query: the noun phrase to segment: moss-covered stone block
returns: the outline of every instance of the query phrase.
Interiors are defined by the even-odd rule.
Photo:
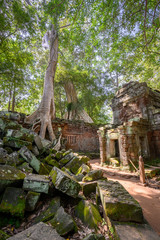
[[[91,168],[87,165],[86,164],[82,164],[82,166],[78,169],[77,174],[81,174],[80,173],[84,175],[85,175],[90,172]]]
[[[34,138],[34,133],[32,131],[25,128],[21,128],[20,130],[8,129],[7,128],[6,137],[10,137],[15,138],[21,140],[23,140],[29,142],[33,142]]]
[[[24,216],[25,208],[25,194],[23,190],[24,189],[18,188],[7,187],[5,191],[0,205],[0,212],[4,212],[9,213],[18,217],[22,217]]]
[[[38,201],[40,197],[40,193],[29,191],[26,197],[26,205],[25,210],[28,211],[34,211],[38,202]]]
[[[33,169],[38,173],[39,173],[40,169],[41,163],[34,155],[25,145],[24,147],[22,147],[19,152],[19,153],[23,158],[24,160],[28,162]]]
[[[33,167],[32,169],[29,165],[29,163],[25,162],[23,163],[16,168],[26,173],[32,173],[33,171]]]
[[[75,156],[76,157],[74,157],[64,166],[67,168],[74,174],[76,174],[78,170],[82,164],[82,162],[79,158]]]
[[[125,189],[119,182],[99,180],[97,184],[101,200],[105,214],[112,220],[124,222],[130,222],[128,221],[143,223],[144,221],[142,210],[139,204]]]
[[[88,202],[90,201],[83,200],[81,201],[80,201],[78,205],[75,208],[75,215],[79,218],[80,218],[82,222],[90,228],[92,228],[97,229],[98,227],[98,222],[99,224],[102,220],[102,219],[98,210],[97,206],[91,203]]]
[[[39,216],[35,218],[34,223],[42,222],[46,222],[52,219],[55,215],[57,211],[60,207],[60,197],[56,196],[58,197],[54,197],[51,201],[47,209],[41,212]]]
[[[32,143],[27,141],[21,140],[16,138],[10,137],[4,137],[3,140],[4,146],[6,146],[18,149],[22,148],[23,146],[27,146],[27,148],[31,150],[32,148]]]
[[[23,185],[23,189],[25,190],[37,192],[41,193],[45,193],[48,194],[49,188],[49,182],[50,182],[48,177],[44,175],[31,174],[27,176],[26,177],[24,180]]]
[[[40,167],[39,174],[42,175],[49,175],[50,171],[52,170],[52,166],[50,166],[46,164],[41,162]]]
[[[36,224],[25,230],[9,238],[8,240],[41,240],[65,240],[65,238],[62,238],[56,231],[53,227],[41,222],[37,224]]]
[[[71,176],[66,173],[55,167],[54,167],[50,173],[51,178],[52,176],[52,181],[56,189],[63,192],[64,193],[75,198],[77,197],[81,188],[80,184],[74,180]]]
[[[103,173],[102,170],[93,170],[91,171],[87,174],[84,176],[83,180],[84,182],[93,181],[100,179],[103,177]]]
[[[3,120],[5,124],[5,131],[7,131],[7,129],[11,129],[20,130],[22,127],[18,122],[7,119],[3,119]]]
[[[24,173],[14,167],[6,165],[0,165],[0,192],[3,192],[4,189],[9,186],[22,186],[23,182],[23,179],[27,176]]]
[[[61,236],[65,236],[66,235],[70,232],[75,231],[77,227],[76,226],[76,225],[71,216],[64,211],[63,207],[60,207],[56,213],[53,219],[52,218],[49,222],[56,230]]]
[[[123,223],[117,222],[113,222],[112,220],[113,232],[114,230],[113,234],[114,234],[116,240],[145,240],[159,240],[160,238],[156,232],[147,224]]]
[[[0,148],[0,164],[5,164],[8,160],[8,155],[7,151],[3,148]]]
[[[92,193],[96,193],[97,182],[90,182],[88,183],[83,183],[82,188],[83,193],[86,198],[88,196]]]
[[[59,163],[53,158],[53,154],[49,154],[44,160],[44,162],[52,166],[59,167]]]
[[[59,151],[57,151],[55,155],[55,157],[58,161],[63,157],[63,153]]]

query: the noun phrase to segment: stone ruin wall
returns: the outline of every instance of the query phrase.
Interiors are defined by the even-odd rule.
[[[98,153],[99,151],[99,141],[97,132],[98,128],[98,126],[80,121],[60,120],[61,119],[52,122],[53,129],[56,133],[58,130],[59,129],[61,129],[63,139],[65,139],[66,145],[65,144],[66,149],[71,149],[76,152],[84,152]]]
[[[150,155],[152,158],[159,157],[160,157],[160,92],[152,89],[148,87],[146,83],[133,82],[129,82],[129,83],[124,85],[123,88],[118,91],[116,95],[112,101],[113,116],[114,120],[113,123],[116,125],[120,125],[132,119],[144,119],[148,121],[148,124],[147,133],[150,151]]]
[[[129,160],[136,162],[138,159],[140,153],[147,159],[160,157],[160,92],[153,90],[148,87],[146,83],[130,82],[124,85],[116,94],[112,101],[111,105],[113,112],[113,123],[111,127],[107,126],[99,129],[100,148],[101,162],[109,161],[111,158],[115,157],[115,143],[117,140],[119,147],[119,152],[120,164],[124,165],[124,166],[129,164]]]

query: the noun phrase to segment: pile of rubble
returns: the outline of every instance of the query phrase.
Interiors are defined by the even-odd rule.
[[[142,231],[146,234],[144,229],[149,232],[153,240],[158,237],[144,221],[142,210],[139,205],[118,182],[106,181],[101,170],[91,170],[88,157],[84,156],[80,156],[70,150],[57,149],[57,142],[51,143],[50,141],[41,138],[36,134],[30,130],[22,127],[18,122],[20,118],[19,114],[5,112],[1,112],[0,115],[0,229],[0,240],[10,239],[12,240],[25,239],[36,240],[45,239],[49,240],[74,239],[94,240],[117,239],[123,239],[120,234],[124,225],[120,223],[125,222],[129,226],[127,222],[132,222],[131,227],[142,235]],[[105,233],[102,229],[103,225],[109,225]],[[8,225],[15,230],[16,231],[8,231]],[[101,208],[103,208],[105,221],[102,217],[102,214]],[[83,223],[86,228],[82,234],[82,229]],[[27,224],[23,224],[27,219],[30,219]],[[137,230],[137,226],[141,228],[141,231]],[[95,199],[91,199],[92,193]]]

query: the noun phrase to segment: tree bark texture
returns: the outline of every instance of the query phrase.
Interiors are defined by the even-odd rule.
[[[37,124],[40,123],[40,136],[45,139],[46,131],[48,130],[50,140],[52,141],[56,138],[55,137],[52,126],[52,121],[55,117],[55,113],[54,94],[54,80],[56,69],[58,58],[58,35],[52,24],[52,27],[50,39],[50,56],[48,66],[46,70],[44,82],[43,93],[42,99],[38,109],[32,114],[28,117],[26,118],[26,122],[35,123],[33,126],[33,131],[35,126],[35,129]],[[40,122],[35,122],[38,118]]]
[[[64,87],[66,94],[68,104],[70,104],[71,108],[64,116],[65,119],[74,120],[83,120],[84,122],[93,123],[93,121],[87,113],[83,108],[79,107],[78,103],[78,99],[75,87],[74,86],[73,82],[69,81],[67,81],[66,83],[65,81]]]

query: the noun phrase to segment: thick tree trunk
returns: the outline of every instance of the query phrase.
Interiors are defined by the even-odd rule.
[[[68,113],[66,113],[64,117],[65,119],[76,120],[83,120],[84,122],[93,123],[93,121],[84,109],[79,106],[77,94],[73,83],[71,81],[67,81],[66,83],[65,81],[64,88],[66,93],[67,101],[69,105]]]
[[[9,98],[8,107],[8,111],[10,111],[11,103],[12,92],[10,88],[9,94]]]
[[[58,58],[58,36],[52,24],[52,26],[50,41],[50,57],[47,69],[46,70],[45,78],[44,83],[43,94],[41,102],[39,108],[31,115],[26,119],[27,122],[34,123],[38,118],[40,121],[40,126],[41,124],[40,131],[40,136],[45,139],[46,131],[47,129],[48,131],[51,142],[52,141],[56,138],[55,137],[52,126],[52,121],[55,117],[55,113],[54,94],[54,80],[56,69]],[[36,128],[37,123],[36,122],[34,126],[33,124],[33,130],[35,126]]]
[[[14,112],[15,106],[15,85],[14,87],[12,99],[12,112]]]

